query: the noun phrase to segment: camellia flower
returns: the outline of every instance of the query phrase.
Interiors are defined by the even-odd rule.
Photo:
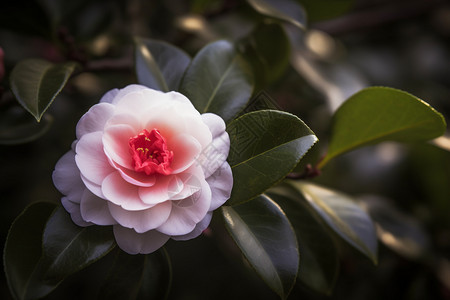
[[[176,92],[163,93],[140,85],[130,85],[121,90],[115,89],[110,91],[79,120],[76,129],[76,139],[72,145],[72,149],[57,162],[53,176],[54,185],[63,193],[62,204],[71,215],[72,220],[79,226],[98,225],[113,225],[115,238],[119,247],[130,254],[151,253],[165,244],[168,239],[185,240],[197,237],[209,224],[214,210],[222,205],[230,196],[233,182],[231,169],[226,160],[229,151],[230,143],[223,119],[212,113],[200,114],[185,96]]]

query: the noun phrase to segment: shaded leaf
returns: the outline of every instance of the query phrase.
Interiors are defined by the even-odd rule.
[[[293,187],[303,195],[309,205],[316,210],[319,215],[330,227],[335,232],[352,246],[368,257],[376,264],[377,262],[377,250],[378,246],[376,233],[374,223],[367,213],[351,198],[344,194],[312,183],[300,181],[286,181]]]
[[[340,16],[344,14],[350,10],[354,4],[355,0],[300,0],[300,2],[308,14],[308,18],[310,22],[315,22],[335,18]]]
[[[70,62],[62,64],[53,64],[47,61],[36,59],[26,59],[18,63],[11,72],[10,79],[11,89],[20,104],[27,110],[39,121],[44,113],[49,107],[55,98],[61,91],[72,73],[75,69],[76,63]]]
[[[47,222],[43,237],[43,258],[46,270],[44,275],[46,280],[50,282],[60,282],[68,276],[84,268],[90,264],[96,261],[111,251],[115,245],[113,234],[110,226],[95,226],[81,227],[74,224],[69,215],[64,208],[59,207]]]
[[[295,235],[289,222],[280,207],[275,203],[266,195],[261,195],[253,201],[236,206],[231,207],[223,206],[222,211],[227,229],[249,262],[270,288],[274,290],[283,300],[289,295],[297,276],[299,257]]]
[[[165,92],[172,91],[177,91],[184,73],[191,61],[191,57],[182,50],[165,42],[140,38],[135,38],[135,66],[138,82],[151,88]]]
[[[212,112],[220,116],[227,122],[235,116],[243,109],[249,100],[253,89],[253,77],[250,66],[247,63],[237,51],[232,43],[222,40],[208,45],[199,51],[188,68],[180,86],[180,92],[189,98],[200,113]]]
[[[283,187],[283,190],[279,188],[268,190],[268,195],[283,209],[294,229],[296,236],[301,259],[298,272],[297,282],[300,282],[314,290],[325,294],[330,295],[336,282],[339,266],[339,259],[337,246],[329,231],[324,226],[316,212],[307,204],[303,196],[289,187]]]
[[[395,89],[383,87],[369,87],[355,94],[340,106],[334,115],[332,121],[332,132],[328,152],[325,157],[318,165],[321,169],[330,159],[356,148],[384,141],[415,142],[429,140],[444,134],[446,126],[443,116],[428,104],[408,93]]]
[[[306,19],[306,15],[301,5],[297,1],[289,0],[247,0],[248,3],[258,12],[263,15],[280,20],[290,23],[296,26],[301,29],[305,29]]]
[[[226,204],[233,205],[247,201],[257,196],[281,180],[295,167],[302,157],[317,140],[313,132],[297,117],[288,113],[274,110],[261,110],[243,115],[232,122],[227,128],[230,138],[231,145],[228,160],[233,172],[234,184],[230,199]]]
[[[6,276],[10,290],[15,299],[36,299],[45,295],[52,291],[57,286],[52,284],[46,285],[38,276],[42,251],[42,235],[47,220],[56,206],[55,204],[41,202],[34,203],[27,207],[14,221],[9,231],[4,250],[4,266]]]

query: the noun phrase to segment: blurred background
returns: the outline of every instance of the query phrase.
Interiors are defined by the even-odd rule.
[[[275,100],[280,108],[297,115],[319,136],[320,142],[302,163],[314,164],[326,150],[329,124],[332,113],[347,98],[364,87],[376,85],[389,86],[407,91],[426,101],[443,114],[447,121],[450,114],[450,1],[438,0],[302,0],[280,1],[278,5],[290,2],[301,3],[306,16],[299,12],[298,18],[307,22],[307,30],[303,31],[289,24],[277,25],[252,9],[250,1],[228,0],[112,0],[79,0],[75,1],[51,0],[14,0],[0,3],[0,186],[0,243],[3,247],[11,223],[29,203],[37,201],[59,202],[61,196],[52,184],[51,175],[55,163],[69,148],[75,137],[75,127],[78,120],[107,90],[135,83],[133,41],[135,36],[162,40],[178,46],[193,56],[201,47],[214,40],[225,38],[237,42],[247,57],[253,59],[259,55],[267,60],[254,64],[258,77],[255,93],[263,89]],[[387,143],[351,152],[330,163],[314,181],[359,197],[376,222],[380,243],[378,267],[343,243],[340,248],[341,264],[334,292],[329,297],[300,286],[294,289],[289,299],[450,299],[450,138],[443,137],[431,143],[412,145]],[[169,242],[166,248],[172,260],[173,284],[169,299],[274,299],[278,298],[248,266],[216,216],[211,227],[202,237],[186,242]],[[80,66],[39,124],[15,100],[9,89],[8,77],[13,67],[24,58],[41,58],[52,62],[77,61]],[[112,258],[110,254],[105,259],[70,277],[50,295],[47,299],[94,299],[96,288],[104,275],[101,270],[111,263]],[[0,276],[0,299],[11,299],[3,272]]]

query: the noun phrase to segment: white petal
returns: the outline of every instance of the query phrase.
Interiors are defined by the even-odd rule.
[[[105,154],[114,162],[120,165],[129,169],[134,169],[132,162],[132,158],[129,151],[129,142],[130,138],[138,134],[140,132],[136,132],[132,126],[126,124],[117,125],[109,126],[105,129],[102,139]]]
[[[114,228],[114,233],[116,241],[119,247],[124,251],[130,254],[148,254],[153,252],[157,250],[165,244],[170,237],[157,231],[153,230],[143,233],[137,233],[132,229],[125,228],[121,226],[117,225]]]
[[[144,89],[148,89],[148,87],[141,85],[136,84],[132,84],[122,88],[124,89],[116,90],[115,92],[109,91],[113,94],[115,94],[110,103],[114,104],[115,105],[119,102],[120,102],[122,98],[126,95],[131,93],[138,92]],[[106,96],[105,94],[104,98]]]
[[[104,178],[115,170],[110,164],[103,150],[102,137],[102,132],[94,132],[83,135],[77,144],[75,160],[78,167],[82,175],[95,184],[101,184]]]
[[[105,198],[111,202],[122,207],[124,209],[132,211],[141,210],[149,208],[155,204],[147,204],[142,201],[139,195],[138,191],[138,187],[129,183],[124,180],[118,172],[113,172],[105,178],[102,184],[102,192]]]
[[[79,121],[76,127],[76,135],[79,140],[84,134],[99,131],[103,131],[105,125],[108,120],[114,113],[114,105],[107,103],[100,103],[91,107],[88,112],[83,115]]]
[[[105,93],[102,98],[101,97],[100,103],[112,103],[114,98],[116,97],[119,92],[119,89],[115,88]]]
[[[179,193],[183,190],[183,183],[182,179],[176,174],[171,175],[162,176],[157,176],[156,182],[153,186],[149,187],[139,187],[139,195],[143,202],[147,204],[157,204],[169,200],[173,196]]]
[[[205,177],[201,168],[197,166],[193,166],[181,173],[182,174],[177,174],[177,180],[180,180],[179,187],[183,188],[178,192],[173,190],[169,190],[170,200],[181,200],[186,198],[201,190],[202,186],[202,182]]]
[[[101,185],[96,184],[89,180],[81,174],[81,178],[86,188],[90,191],[95,195],[99,197],[104,199],[105,197],[102,192],[101,187]]]
[[[100,198],[93,194],[89,190],[85,190],[80,205],[80,209],[82,218],[87,222],[91,222],[98,225],[113,225],[117,223],[111,215],[108,206],[108,201]]]
[[[213,138],[220,136],[225,131],[226,127],[226,125],[223,119],[219,116],[215,114],[211,113],[205,113],[201,115],[203,122],[207,125],[210,130],[212,134]]]
[[[72,150],[70,150],[59,159],[57,163],[53,172],[52,177],[54,184],[59,191],[66,196],[73,202],[80,203],[82,194],[85,188],[80,176],[80,172],[75,162],[75,152]]]
[[[197,158],[197,163],[202,167],[206,177],[208,177],[216,171],[226,160],[229,154],[230,142],[228,134],[225,130],[221,135],[215,137],[212,141],[200,154]]]
[[[70,201],[67,197],[62,197],[61,202],[66,211],[70,214],[72,221],[77,225],[83,227],[89,226],[94,224],[87,222],[82,218],[80,208],[80,204],[75,202]]]
[[[215,210],[226,202],[230,198],[231,192],[233,185],[233,178],[231,168],[226,161],[218,170],[209,177],[206,180],[210,187],[212,192],[211,205],[209,211]]]
[[[159,226],[166,221],[170,214],[171,208],[171,203],[166,201],[145,210],[137,211],[128,211],[110,202],[109,204],[109,208],[114,219],[121,225],[128,228],[133,228],[136,232],[141,233],[154,229]]]
[[[169,150],[173,151],[173,160],[171,166],[175,174],[185,171],[188,168],[194,163],[196,157],[200,154],[201,146],[199,142],[193,137],[189,135],[185,134],[179,134],[167,141]]]
[[[205,216],[209,209],[211,202],[211,190],[205,180],[201,180],[202,185],[202,189],[186,199],[176,201],[172,201],[172,208],[170,216],[164,224],[157,228],[158,231],[168,235],[183,235],[192,231],[195,227]]]
[[[175,236],[171,236],[172,239],[179,241],[184,241],[192,239],[197,237],[209,226],[212,216],[212,212],[208,212],[204,218],[195,226],[194,230],[187,234],[183,235]]]

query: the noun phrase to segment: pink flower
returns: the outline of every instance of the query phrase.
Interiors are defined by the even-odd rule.
[[[119,247],[130,254],[151,253],[165,244],[168,239],[185,240],[197,237],[209,224],[214,210],[222,205],[230,196],[233,182],[231,168],[226,161],[230,144],[224,121],[219,116],[210,113],[200,114],[185,96],[176,92],[163,93],[140,85],[130,85],[121,90],[111,90],[81,118],[76,127],[76,139],[72,145],[72,149],[59,160],[53,173],[53,181],[58,190],[63,193],[62,204],[71,215],[72,220],[79,226],[100,225],[113,225],[115,238]]]

